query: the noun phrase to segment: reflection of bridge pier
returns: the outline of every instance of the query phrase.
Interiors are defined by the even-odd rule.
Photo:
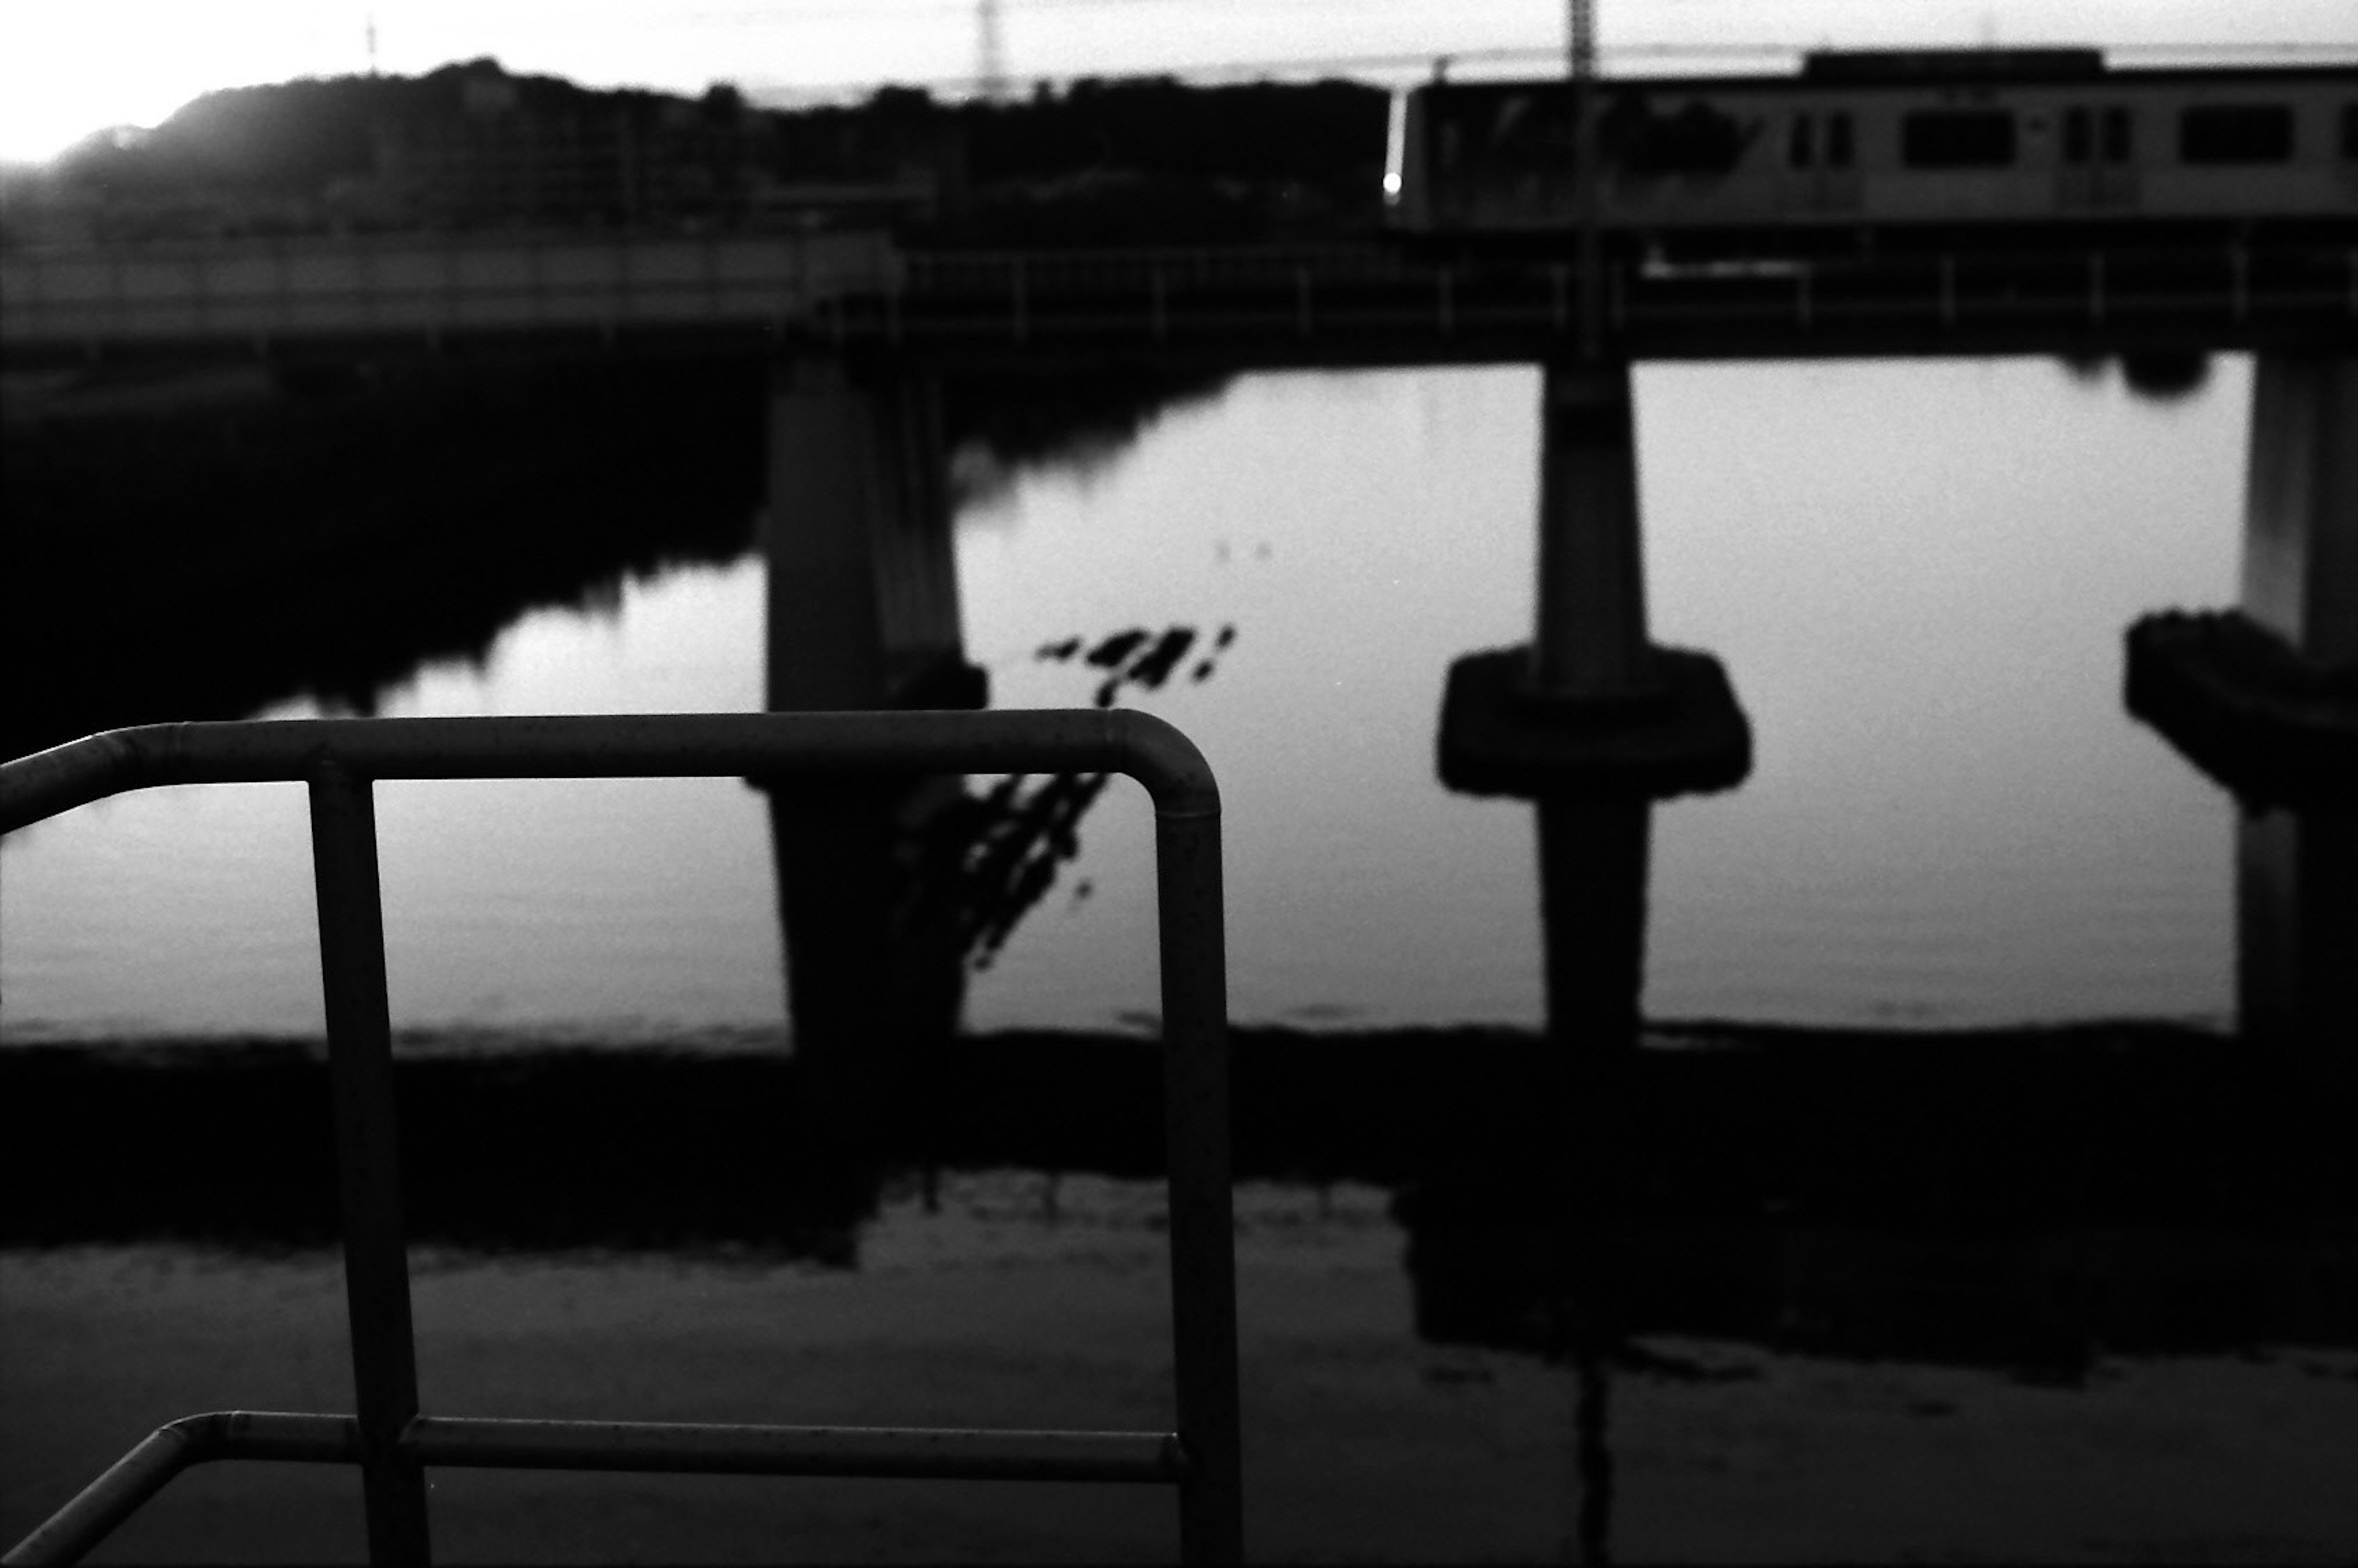
[[[768,565],[766,707],[773,711],[983,706],[984,676],[964,660],[937,382],[897,373],[865,382],[839,361],[795,360],[780,367],[771,397],[768,512],[763,541]],[[912,1052],[955,1032],[964,993],[963,955],[944,901],[922,898],[917,845],[936,814],[963,795],[963,780],[951,777],[769,791],[795,1054],[817,1075],[871,1092],[845,1095],[844,1107],[874,1106]]]
[[[1467,655],[1452,666],[1441,722],[1439,762],[1444,784],[1465,794],[1512,795],[1537,801],[1551,1035],[1634,1044],[1642,978],[1645,894],[1653,802],[1677,794],[1733,788],[1749,770],[1750,731],[1719,663],[1706,654],[1657,646],[1648,638],[1629,363],[1552,363],[1544,369],[1536,613],[1531,644]]]
[[[2345,1044],[2358,1037],[2358,978],[2348,959],[2358,948],[2358,358],[2267,351],[2255,356],[2240,607],[2224,614],[2148,616],[2129,633],[2128,706],[2238,798],[2238,1015],[2245,1036],[2294,1049],[2336,1075],[2358,1068]]]

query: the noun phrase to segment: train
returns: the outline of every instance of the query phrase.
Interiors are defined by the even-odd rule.
[[[1598,79],[1583,111],[1571,81],[1428,81],[1393,96],[1384,177],[1387,231],[1412,249],[1489,252],[1559,248],[1585,224],[1573,159],[1576,118],[1592,128],[1597,157],[1592,211],[1601,240],[1615,250],[1692,259],[1946,244],[1970,228],[1974,243],[2358,243],[2358,65],[2114,69],[2095,49],[1812,52],[1794,75]]]

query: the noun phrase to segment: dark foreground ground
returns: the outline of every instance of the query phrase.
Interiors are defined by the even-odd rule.
[[[2358,1548],[2358,1194],[2347,1104],[2231,1042],[2187,1031],[2126,1027],[1948,1037],[1666,1029],[1622,1071],[1580,1071],[1532,1037],[1474,1030],[1345,1037],[1244,1032],[1236,1044],[1249,1535],[1256,1555],[1326,1560],[2348,1560]],[[407,1042],[401,1090],[424,1400],[440,1413],[874,1423],[1155,1427],[1171,1409],[1152,1048],[1137,1039],[1006,1035],[968,1041],[886,1086],[849,1092],[759,1049],[548,1051],[503,1042]],[[0,1051],[0,1535],[12,1541],[155,1424],[202,1408],[350,1408],[319,1063],[300,1044]],[[438,1554],[446,1561],[1154,1560],[1175,1547],[1170,1499],[1151,1489],[449,1473],[432,1478]],[[357,1560],[358,1487],[347,1473],[265,1464],[184,1476],[101,1554],[121,1560]]]

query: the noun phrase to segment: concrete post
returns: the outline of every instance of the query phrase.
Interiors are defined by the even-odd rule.
[[[1544,368],[1541,427],[1541,456],[1536,617],[1527,689],[1535,696],[1570,700],[1609,700],[1643,695],[1650,686],[1629,363],[1609,361],[1550,363]]]
[[[2311,659],[2331,664],[2358,658],[2358,357],[2262,353],[2255,357],[2246,496],[2242,608],[2244,614]]]

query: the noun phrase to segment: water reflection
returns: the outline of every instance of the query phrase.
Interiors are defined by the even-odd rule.
[[[5,445],[9,517],[0,556],[0,756],[13,756],[112,726],[179,719],[239,718],[301,694],[361,713],[430,660],[482,657],[501,632],[534,607],[592,605],[623,580],[682,564],[729,561],[750,548],[761,482],[761,366],[702,362],[462,373],[439,366],[356,378],[332,396],[226,393],[203,376],[160,382],[139,406],[77,415],[72,395],[10,422]]]
[[[2308,1072],[2350,1083],[2358,1079],[2358,968],[2350,959],[2358,950],[2358,813],[2246,807],[2237,820],[2237,881],[2238,1005],[2242,1031],[2248,1039],[2290,1052]]]

